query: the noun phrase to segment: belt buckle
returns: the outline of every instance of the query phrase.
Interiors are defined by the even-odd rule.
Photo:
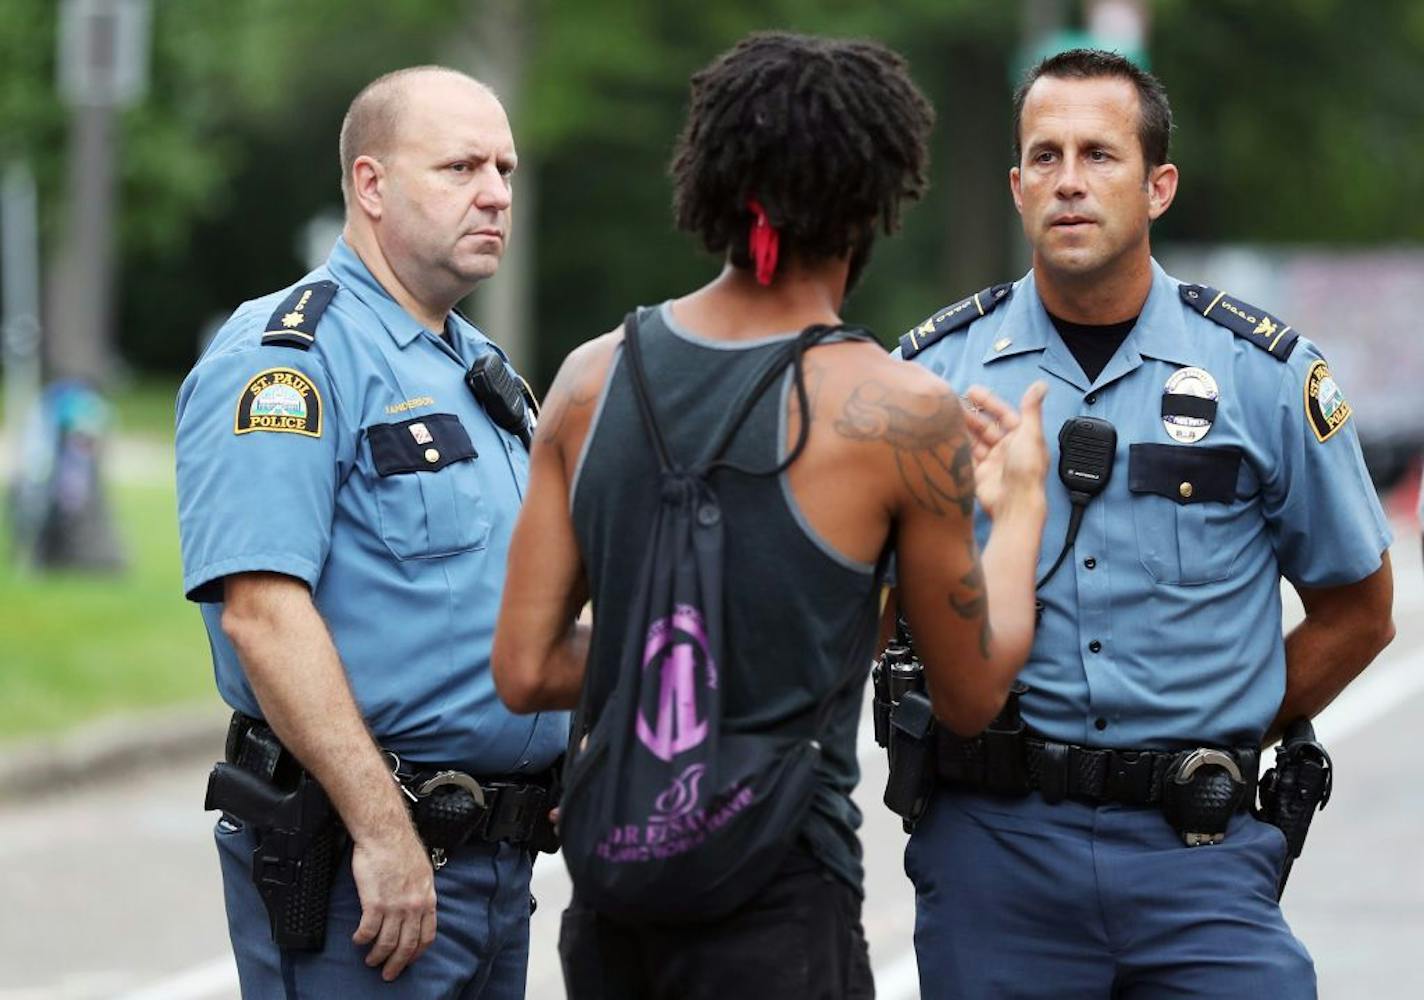
[[[1104,800],[1122,804],[1139,805],[1148,803],[1151,797],[1153,775],[1155,767],[1155,755],[1149,752],[1113,750],[1109,755],[1102,788]]]

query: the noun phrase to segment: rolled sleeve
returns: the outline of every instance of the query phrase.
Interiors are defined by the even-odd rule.
[[[1308,389],[1312,371],[1325,362],[1314,345],[1302,340],[1293,355],[1275,403],[1275,426],[1279,435],[1279,465],[1265,485],[1265,509],[1282,574],[1294,584],[1320,587],[1354,583],[1377,571],[1392,534],[1363,459],[1353,420],[1348,417],[1335,429],[1326,428],[1325,440],[1310,419]]]
[[[222,601],[222,578],[239,572],[273,572],[295,577],[315,589],[329,550],[338,476],[337,461],[340,434],[329,380],[316,355],[293,349],[266,347],[211,356],[194,368],[179,392],[176,429],[177,485],[184,591],[189,600],[202,603]]]

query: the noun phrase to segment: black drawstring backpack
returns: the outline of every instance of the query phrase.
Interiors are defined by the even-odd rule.
[[[640,350],[637,315],[630,314],[624,325],[629,374],[644,425],[659,462],[660,503],[653,519],[612,690],[595,720],[590,702],[595,678],[587,676],[566,765],[560,823],[563,853],[581,903],[618,918],[656,923],[711,920],[738,908],[767,883],[802,830],[815,790],[822,735],[837,697],[863,676],[869,664],[853,662],[817,706],[813,724],[801,735],[723,731],[723,515],[707,477],[717,468],[762,478],[781,474],[804,450],[811,422],[803,415],[798,439],[783,462],[768,470],[745,469],[722,457],[761,396],[792,366],[801,414],[810,414],[802,361],[805,350],[831,336],[870,339],[865,331],[841,326],[809,326],[781,350],[740,399],[724,431],[702,460],[686,468],[674,464],[655,418]]]

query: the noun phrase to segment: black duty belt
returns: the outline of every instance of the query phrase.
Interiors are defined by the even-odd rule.
[[[1029,734],[1009,739],[961,738],[940,727],[937,738],[937,769],[940,780],[956,785],[1008,794],[1025,794],[1036,789],[1050,804],[1069,798],[1094,804],[1161,805],[1168,775],[1193,766],[1194,759],[1209,764],[1228,757],[1248,787],[1237,809],[1243,809],[1254,802],[1260,752],[1254,749],[1214,750],[1207,748],[1177,751],[1108,749],[1066,744]]]
[[[557,768],[540,776],[476,777],[455,768],[414,764],[383,748],[394,776],[409,802],[415,827],[439,868],[446,852],[468,844],[506,842],[552,852],[558,845],[547,815],[558,801]],[[282,745],[264,721],[235,713],[228,735],[226,760],[267,780],[293,777],[302,767]]]
[[[548,827],[548,813],[558,802],[552,771],[544,782],[525,778],[477,778],[459,770],[408,764],[387,751],[388,758],[393,758],[395,776],[410,802],[414,824],[424,843],[433,851],[447,851],[472,842],[527,844],[535,849],[553,850],[542,842],[542,834]]]

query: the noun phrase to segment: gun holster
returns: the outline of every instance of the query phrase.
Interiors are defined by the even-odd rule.
[[[1023,682],[1015,680],[1011,687],[1004,706],[982,733],[983,751],[983,787],[986,791],[1007,795],[1024,795],[1030,788],[1025,742],[1026,726],[1020,714],[1019,700],[1029,689]]]
[[[889,713],[888,737],[889,771],[884,797],[885,804],[903,819],[906,832],[910,832],[923,812],[934,787],[936,775],[935,734],[935,720],[927,694],[917,689],[902,693]]]
[[[248,733],[238,731],[239,723],[236,717],[229,739],[229,759],[244,763],[217,763],[210,774],[204,809],[219,809],[241,821],[257,839],[252,859],[252,878],[268,911],[273,941],[283,949],[319,951],[324,947],[331,888],[348,836],[324,790],[300,768],[283,766],[282,754],[261,756],[254,774],[253,755],[241,746]],[[290,779],[279,784],[274,774]],[[249,742],[264,745],[259,738]]]
[[[1317,741],[1310,721],[1302,718],[1290,724],[1276,752],[1275,765],[1261,779],[1259,817],[1281,829],[1286,839],[1286,855],[1278,885],[1278,898],[1282,894],[1294,860],[1300,856],[1315,812],[1328,804],[1333,787],[1333,765],[1327,750]]]

